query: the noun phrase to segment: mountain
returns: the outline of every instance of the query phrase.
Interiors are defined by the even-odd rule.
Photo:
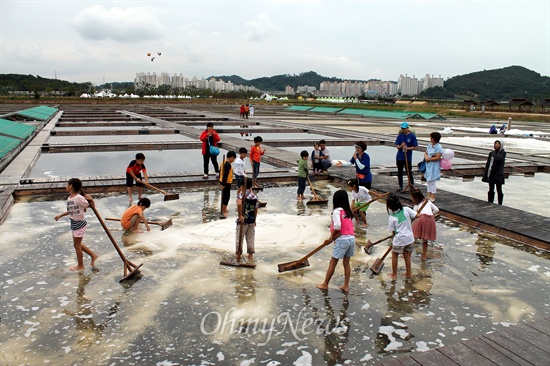
[[[263,91],[273,91],[284,92],[286,86],[289,85],[295,89],[299,86],[307,85],[319,88],[321,82],[326,81],[335,81],[342,82],[343,80],[338,78],[322,76],[313,71],[312,71],[291,75],[289,74],[277,75],[269,77],[264,77],[248,80],[242,78],[236,75],[228,76],[211,76],[217,79],[221,79],[225,81],[230,81],[235,84],[253,86]]]
[[[538,100],[550,97],[550,77],[541,75],[529,69],[519,66],[511,66],[500,69],[487,70],[456,76],[449,79],[445,82],[444,88],[431,88],[422,93],[421,96],[433,98],[450,98],[454,97],[460,99],[494,100],[499,101],[508,100],[514,98],[526,98],[530,100]]]

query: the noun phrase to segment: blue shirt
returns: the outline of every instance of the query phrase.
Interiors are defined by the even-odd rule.
[[[352,157],[350,160],[350,163],[354,164],[356,168],[356,176],[358,179],[360,183],[367,183],[372,181],[372,175],[370,169],[370,156],[365,152],[364,151],[360,158],[358,159],[361,164],[365,166],[361,170],[356,162],[356,159]]]
[[[397,146],[401,145],[404,141],[406,145],[408,147],[414,147],[418,146],[418,143],[415,135],[411,131],[410,133],[406,135],[402,133],[399,134],[396,139],[395,144]],[[396,155],[396,160],[400,160],[404,161],[405,160],[405,156],[402,149],[399,149]],[[412,163],[412,150],[407,150],[407,160]]]

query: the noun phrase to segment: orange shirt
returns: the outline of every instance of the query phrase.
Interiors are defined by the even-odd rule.
[[[261,150],[261,146],[255,146],[254,144],[251,148],[250,153],[250,161],[260,162],[261,160],[261,155],[263,155],[263,151]]]
[[[141,215],[143,212],[141,208],[137,205],[134,205],[126,210],[122,216],[121,221],[121,226],[126,230],[132,229],[131,228],[131,223],[130,221],[134,215]]]

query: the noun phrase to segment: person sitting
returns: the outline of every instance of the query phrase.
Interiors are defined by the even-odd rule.
[[[493,124],[490,129],[489,132],[489,134],[497,134],[497,132],[496,125]]]
[[[499,132],[500,134],[504,134],[506,132],[507,128],[506,124],[503,124],[500,129]]]

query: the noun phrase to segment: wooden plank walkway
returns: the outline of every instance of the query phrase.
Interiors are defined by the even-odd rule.
[[[543,319],[534,323],[524,323],[520,325],[514,325],[505,330],[483,335],[451,345],[424,352],[418,352],[402,358],[384,361],[378,365],[383,366],[438,366],[447,365],[468,366],[472,365],[479,366],[546,366],[550,365],[550,319]]]

